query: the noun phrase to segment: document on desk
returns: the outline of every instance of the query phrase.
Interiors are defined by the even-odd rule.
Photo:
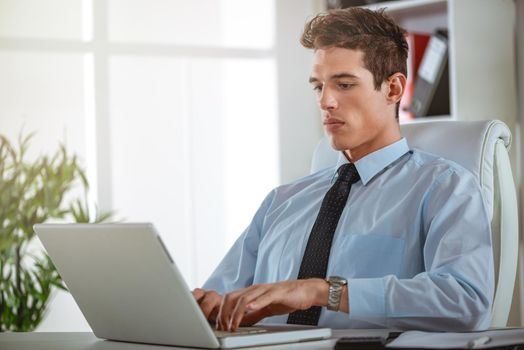
[[[403,333],[393,341],[385,346],[389,348],[407,348],[430,349],[486,349],[505,346],[524,344],[524,328],[502,328],[476,332],[462,332],[458,333],[452,332],[438,332],[408,331]]]

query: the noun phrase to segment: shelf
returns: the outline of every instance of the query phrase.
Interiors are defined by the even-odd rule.
[[[439,116],[412,120],[406,123],[422,123],[431,121],[450,120],[468,121],[498,118],[506,123],[511,129],[515,130],[517,110],[515,46],[514,42],[516,14],[515,2],[511,0],[401,0],[375,3],[363,7],[375,10],[382,8],[403,28],[412,33],[430,34],[441,28],[448,28],[448,53],[450,116]]]
[[[388,1],[362,6],[362,7],[374,10],[385,8],[386,13],[392,17],[398,24],[409,32],[428,33],[434,33],[437,29],[448,28],[448,7],[451,3],[446,0],[402,0],[400,1]]]
[[[361,7],[367,8],[372,10],[376,10],[382,8],[386,8],[386,11],[391,13],[409,10],[414,10],[433,9],[436,7],[441,8],[447,6],[447,0],[405,0],[401,1],[387,1],[363,6]]]
[[[448,116],[443,115],[441,116],[431,116],[427,117],[419,118],[403,121],[399,124],[401,125],[408,124],[415,124],[431,122],[442,121],[450,121],[454,120],[454,118],[448,115]]]

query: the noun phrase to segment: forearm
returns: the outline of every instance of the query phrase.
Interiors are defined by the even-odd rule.
[[[351,314],[350,319],[372,323],[382,327],[404,329],[447,330],[464,331],[484,328],[488,326],[492,294],[492,279],[489,273],[485,277],[485,281],[471,278],[467,283],[464,279],[453,274],[440,272],[438,273],[422,273],[411,279],[400,279],[392,275],[381,278],[349,280]]]

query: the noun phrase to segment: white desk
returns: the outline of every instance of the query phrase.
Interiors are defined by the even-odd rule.
[[[175,349],[195,349],[193,348],[167,347],[165,346],[109,341],[96,338],[93,333],[73,333],[69,332],[59,333],[45,333],[0,333],[0,349],[3,350],[164,350],[172,348]],[[251,349],[284,350],[284,349],[325,350],[332,350],[336,339],[330,339],[321,341],[307,342],[292,344],[287,344],[249,348]]]

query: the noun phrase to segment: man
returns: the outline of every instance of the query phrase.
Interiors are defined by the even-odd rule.
[[[310,80],[322,113],[322,121],[333,148],[342,152],[336,168],[327,169],[274,189],[265,199],[249,226],[236,242],[202,288],[192,291],[207,318],[215,322],[219,330],[235,330],[241,325],[259,322],[316,324],[336,328],[363,328],[386,327],[405,329],[456,330],[480,329],[489,326],[494,284],[490,224],[479,186],[469,172],[454,163],[409,147],[401,136],[398,121],[398,106],[405,88],[407,48],[404,31],[381,11],[352,8],[318,15],[306,25],[301,41],[305,47],[314,49],[314,62]]]

